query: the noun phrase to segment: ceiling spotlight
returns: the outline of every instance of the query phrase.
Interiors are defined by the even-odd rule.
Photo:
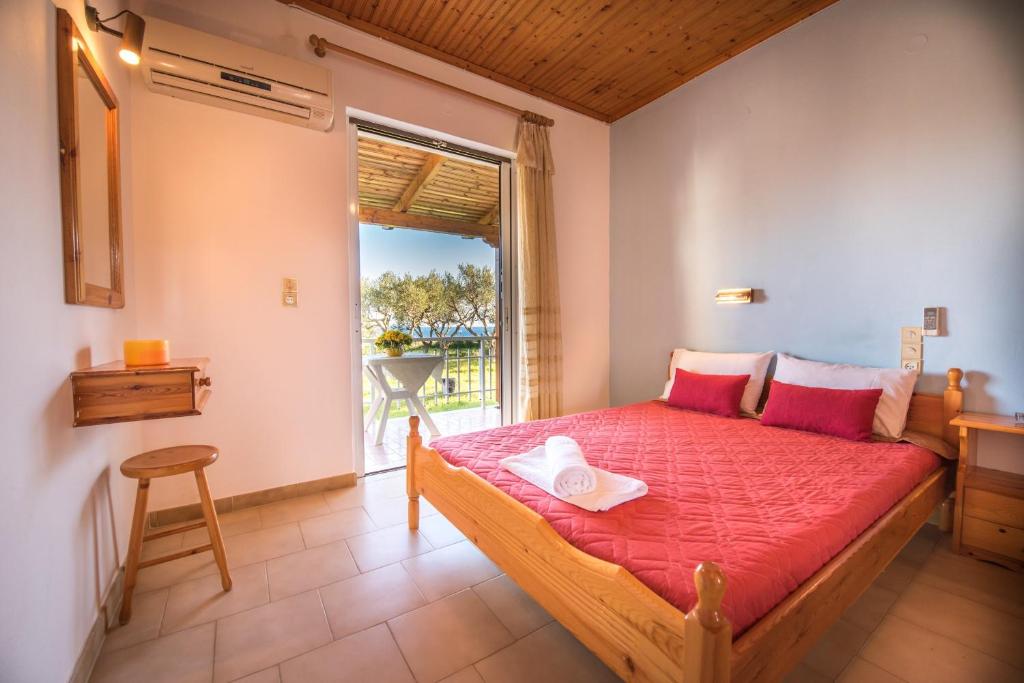
[[[124,10],[106,19],[100,19],[97,8],[86,5],[86,23],[92,31],[101,31],[121,38],[122,42],[119,50],[119,55],[122,60],[131,65],[137,65],[141,62],[142,46],[145,29],[145,21],[138,15],[128,10]],[[124,32],[110,28],[106,24],[118,18],[125,14]]]

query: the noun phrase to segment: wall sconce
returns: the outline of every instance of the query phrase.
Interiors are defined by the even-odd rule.
[[[145,28],[145,21],[138,15],[128,10],[124,10],[106,19],[100,19],[97,8],[87,5],[85,9],[86,21],[89,28],[94,31],[101,31],[122,38],[119,55],[122,60],[131,65],[137,65],[141,62],[142,47]],[[121,16],[125,15],[124,31],[118,31],[105,25]]]
[[[752,294],[753,290],[750,288],[736,288],[732,289],[725,289],[717,290],[715,301],[718,304],[748,304],[752,302]]]

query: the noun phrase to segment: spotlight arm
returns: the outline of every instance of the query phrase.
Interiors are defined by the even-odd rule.
[[[118,37],[123,38],[123,33],[107,26],[105,24],[116,19],[130,10],[126,9],[110,17],[102,20],[99,16],[98,9],[90,5],[86,5],[85,12],[87,26],[93,31],[101,31]]]

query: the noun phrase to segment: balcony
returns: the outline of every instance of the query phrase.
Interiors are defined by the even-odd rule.
[[[460,336],[418,339],[408,351],[412,353],[436,354],[442,358],[441,365],[417,393],[444,437],[501,426],[499,401],[500,391],[498,379],[500,370],[496,355],[497,343],[494,336]],[[374,445],[374,430],[370,429],[364,435],[366,472],[375,472],[405,466],[405,439],[408,433],[409,407],[403,402],[396,402],[391,408],[383,440],[380,445]],[[363,404],[364,426],[373,398],[373,385],[363,373]],[[371,339],[362,339],[362,353],[364,358],[377,352]],[[422,428],[423,442],[428,443],[431,435]],[[393,386],[394,378],[388,378]]]

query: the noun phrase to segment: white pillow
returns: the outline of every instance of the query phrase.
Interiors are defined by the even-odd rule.
[[[893,368],[877,368],[802,360],[780,353],[773,378],[782,383],[813,387],[844,389],[865,389],[882,388],[882,393],[876,408],[873,424],[873,431],[886,437],[899,438],[904,430],[910,403],[917,377],[916,372]]]
[[[774,352],[754,353],[719,353],[690,351],[686,349],[675,349],[672,355],[670,367],[670,378],[666,384],[662,399],[667,399],[670,393],[677,369],[704,374],[750,375],[740,403],[740,410],[745,413],[755,413],[762,391],[767,369]]]

